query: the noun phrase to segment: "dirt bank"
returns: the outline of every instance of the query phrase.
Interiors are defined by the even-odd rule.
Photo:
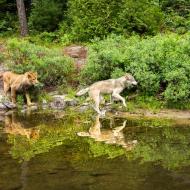
[[[125,112],[118,112],[114,114],[115,115],[121,117],[126,117],[124,118],[131,117],[141,117],[153,119],[153,118],[164,119],[169,119],[173,120],[176,124],[183,125],[185,125],[190,126],[190,110],[183,110],[167,109],[161,110],[157,112],[154,112],[154,113],[148,110],[139,109],[134,112],[135,113]],[[113,115],[113,114],[110,113],[110,115]]]

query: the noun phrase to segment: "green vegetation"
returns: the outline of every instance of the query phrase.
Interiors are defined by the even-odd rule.
[[[8,0],[0,0],[1,13],[0,14],[0,30],[2,38],[0,48],[0,62],[7,63],[9,69],[18,73],[22,73],[31,70],[37,71],[39,75],[39,79],[44,85],[44,87],[53,87],[62,92],[69,91],[73,98],[77,85],[69,87],[69,84],[74,84],[87,85],[99,80],[118,77],[127,72],[132,73],[135,77],[139,84],[137,89],[126,90],[123,95],[138,94],[139,97],[135,98],[129,106],[128,110],[138,107],[156,110],[164,107],[189,108],[190,88],[190,47],[189,43],[190,39],[190,2],[187,0],[142,0],[138,1],[128,0],[115,0],[111,1],[105,0],[68,0],[64,1],[58,0],[44,0],[24,1],[29,31],[28,36],[23,39],[18,39],[18,31],[23,28],[19,24],[16,3]],[[77,73],[72,60],[67,57],[63,56],[63,46],[72,44],[81,44],[88,47],[88,55],[86,64],[82,72]],[[67,86],[66,90],[63,89]]]
[[[190,124],[188,120],[166,119],[156,117],[166,115],[163,110],[153,118],[145,118],[144,115],[156,113],[165,108],[190,109],[190,0],[63,0],[0,0],[0,70],[8,69],[17,73],[23,73],[29,71],[37,71],[40,84],[30,89],[32,101],[40,103],[51,102],[53,92],[50,96],[49,91],[54,90],[60,94],[67,94],[67,99],[75,99],[76,91],[97,81],[112,78],[117,78],[126,73],[131,73],[138,82],[138,86],[126,88],[121,95],[127,99],[127,108],[116,102],[106,108],[113,110],[113,116],[110,112],[103,118],[95,118],[92,106],[81,107],[82,102],[86,101],[86,97],[77,98],[79,106],[69,106],[63,110],[34,110],[23,107],[25,99],[22,91],[17,97],[18,111],[7,112],[1,119],[4,124],[0,126],[0,133],[2,157],[2,175],[5,179],[5,188],[0,189],[10,189],[27,188],[28,180],[33,185],[35,179],[41,180],[37,175],[45,173],[48,178],[55,179],[56,187],[59,188],[60,181],[57,176],[75,176],[66,182],[72,190],[74,182],[77,188],[95,189],[99,187],[103,187],[104,183],[97,185],[96,181],[108,181],[108,190],[112,185],[111,180],[118,187],[124,187],[117,184],[122,180],[133,185],[133,189],[139,189],[143,183],[147,189],[152,187],[150,181],[154,183],[168,186],[167,179],[161,184],[160,176],[165,176],[171,181],[173,190],[180,186],[187,187],[186,170],[177,170],[190,165],[189,141],[190,137]],[[85,46],[87,50],[87,55],[79,56],[74,54],[75,59],[68,57],[65,47],[69,46],[75,49],[75,45]],[[32,162],[25,162],[17,168],[17,164],[10,159],[10,155],[19,162],[32,160]],[[14,186],[7,186],[9,177],[9,170],[14,178],[13,182]],[[140,113],[137,118],[133,114],[122,113],[124,118],[117,117],[120,112]],[[182,183],[173,183],[176,178],[184,179]],[[172,112],[171,116],[166,112],[170,118],[177,115],[178,111]],[[108,103],[110,97],[106,95],[105,99]],[[189,113],[181,111],[177,118],[183,113]],[[51,179],[51,185],[43,188],[53,187]],[[34,173],[29,173],[30,167]],[[14,183],[17,177],[19,183]],[[81,181],[84,176],[85,182]],[[113,181],[115,175],[117,180]],[[142,167],[138,164],[142,162]],[[155,167],[156,163],[160,167]],[[117,131],[123,127],[121,131]]]
[[[107,36],[110,32],[128,34],[132,32],[143,33],[147,33],[152,34],[158,32],[162,23],[163,15],[158,5],[150,3],[146,0],[138,1],[131,1],[115,0],[111,1],[105,0],[100,0],[96,1],[92,0],[83,0],[79,2],[76,0],[69,0],[68,3],[68,15],[69,21],[68,25],[71,26],[69,31],[70,31],[72,39],[81,41],[86,41],[95,37],[101,37]]]
[[[190,43],[189,45],[190,38],[190,34],[182,35],[171,34],[167,35],[158,35],[154,37],[148,37],[145,39],[141,39],[137,35],[127,39],[122,36],[117,36],[113,35],[103,40],[95,42],[90,46],[89,52],[88,61],[85,67],[82,71],[82,82],[86,82],[91,83],[96,81],[119,76],[127,72],[132,73],[138,82],[138,92],[147,95],[158,95],[168,102],[188,101],[190,97],[190,77],[189,73],[190,69]]]
[[[66,1],[56,0],[41,0],[39,1],[34,1],[32,5],[32,10],[29,19],[29,24],[34,31],[41,31],[39,32],[48,31],[53,31],[57,29],[58,27],[59,22],[64,18],[64,11],[66,7]]]
[[[30,70],[35,71],[37,71],[39,80],[41,82],[46,86],[53,86],[67,84],[65,83],[72,79],[72,73],[74,73],[74,68],[73,61],[67,57],[64,57],[60,50],[56,50],[58,49],[47,48],[42,46],[36,45],[27,41],[27,40],[12,39],[8,41],[8,46],[7,46],[9,54],[7,58],[11,60],[8,65],[10,69],[18,73],[23,73]]]
[[[68,93],[70,97],[74,97],[76,88],[75,90],[71,85],[70,87],[66,84],[80,81],[80,84],[87,85],[91,84],[96,81],[111,78],[117,78],[128,72],[133,74],[138,83],[137,89],[126,89],[123,96],[127,95],[126,98],[135,93],[139,95],[128,102],[128,111],[134,111],[135,108],[139,108],[150,109],[154,111],[167,107],[185,109],[183,108],[189,109],[190,105],[189,101],[190,95],[190,60],[190,47],[189,43],[190,37],[189,33],[183,35],[172,34],[164,35],[158,35],[153,37],[141,38],[138,36],[133,36],[129,38],[125,38],[124,36],[112,35],[102,40],[96,40],[88,45],[88,55],[87,62],[80,73],[79,77],[75,70],[73,60],[63,55],[61,47],[47,47],[33,43],[30,38],[22,39],[15,38],[7,40],[6,51],[0,54],[1,60],[7,64],[10,69],[18,73],[23,73],[29,70],[37,71],[39,80],[45,87],[56,86],[61,93]],[[42,85],[38,87],[41,89]]]
[[[20,160],[29,160],[33,157],[38,154],[43,153],[48,151],[54,147],[66,144],[71,144],[78,140],[77,139],[76,132],[83,129],[83,126],[76,125],[76,117],[71,116],[73,115],[68,115],[62,119],[56,120],[56,123],[54,118],[60,114],[55,112],[55,117],[52,113],[49,114],[44,112],[43,113],[35,115],[30,115],[29,117],[25,117],[22,113],[21,115],[16,117],[17,119],[13,121],[19,126],[23,126],[26,125],[35,127],[36,128],[34,129],[39,131],[38,137],[29,139],[25,137],[27,136],[15,135],[9,135],[8,139],[9,143],[13,144],[11,151],[12,156]]]
[[[105,0],[81,0],[80,2],[76,0],[67,0],[63,1],[59,0],[35,0],[31,2],[30,0],[25,0],[26,14],[30,23],[28,23],[31,35],[37,32],[54,32],[58,33],[57,40],[68,38],[75,41],[88,41],[97,37],[103,38],[111,33],[122,34],[127,36],[134,33],[142,35],[154,35],[159,32],[168,31],[176,32],[181,34],[187,32],[190,28],[190,4],[188,0],[143,0],[138,1],[128,0],[115,0],[111,1]],[[0,30],[3,36],[7,33],[18,31],[18,21],[16,9],[16,3],[9,0],[0,0],[1,13],[0,16]]]
[[[170,169],[174,169],[186,166],[188,166],[190,163],[188,158],[190,154],[190,152],[188,152],[188,147],[189,129],[184,127],[180,128],[165,127],[167,128],[162,128],[154,130],[149,129],[144,133],[139,134],[137,138],[139,143],[136,147],[134,151],[132,152],[131,159],[136,159],[140,157],[142,163],[147,162],[156,162],[160,164],[165,168]]]
[[[124,156],[130,160],[138,160],[142,163],[153,162],[160,164],[165,168],[174,169],[189,165],[190,163],[188,158],[190,154],[188,148],[190,133],[189,127],[181,126],[175,126],[175,122],[171,120],[140,118],[128,118],[126,127],[123,129],[125,141],[137,140],[137,145],[132,150],[128,151],[116,144],[115,145],[107,144],[103,141],[101,142],[97,142],[89,137],[78,137],[75,133],[82,131],[87,131],[90,126],[94,125],[94,120],[92,123],[91,114],[87,115],[84,119],[84,114],[78,115],[68,114],[59,119],[55,119],[62,113],[56,112],[58,113],[41,113],[30,115],[26,117],[22,114],[19,116],[15,117],[14,121],[17,125],[28,126],[35,126],[35,129],[39,131],[39,137],[29,139],[25,136],[9,134],[8,136],[8,140],[11,145],[11,150],[10,152],[13,157],[20,160],[29,160],[39,154],[50,151],[52,149],[58,146],[62,146],[64,150],[71,149],[77,157],[73,159],[83,163],[85,159],[92,159],[97,157],[114,158]],[[123,119],[119,118],[105,118],[100,120],[102,126],[102,130],[111,130],[110,121],[112,121],[112,129],[123,123]]]

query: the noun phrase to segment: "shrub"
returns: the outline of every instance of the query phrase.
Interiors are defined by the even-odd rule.
[[[0,36],[11,34],[13,34],[18,28],[18,23],[16,15],[12,14],[11,15],[8,11],[7,13],[0,13]]]
[[[91,83],[95,81],[107,79],[113,77],[117,77],[123,73],[128,72],[132,73],[138,82],[138,87],[140,92],[149,95],[154,95],[158,94],[162,95],[165,100],[169,102],[186,101],[190,98],[190,46],[189,42],[190,38],[190,34],[188,34],[181,36],[174,34],[170,34],[168,35],[158,35],[154,37],[147,37],[145,40],[137,36],[132,36],[131,38],[127,39],[122,36],[117,36],[113,35],[101,41],[96,41],[91,45],[89,47],[89,51],[87,63],[81,74],[81,81]]]
[[[31,27],[31,28],[36,30],[37,31],[53,31],[58,28],[58,27],[59,22],[63,19],[64,14],[64,10],[66,7],[66,1],[56,0],[35,0],[33,3],[32,9],[31,12],[29,19],[29,24]]]
[[[54,49],[49,49],[42,46],[32,44],[25,40],[21,40],[13,39],[8,41],[8,48],[10,57],[14,63],[15,64],[9,64],[10,69],[18,73],[23,73],[30,70],[35,71],[37,71],[39,76],[39,80],[47,86],[54,86],[58,85],[63,84],[71,80],[72,74],[74,71],[74,66],[72,60],[63,56],[58,50]]]
[[[121,11],[117,14],[119,14],[119,18],[120,24],[124,31],[132,32],[136,32],[140,34],[145,34],[143,33],[150,34],[156,34],[160,29],[163,25],[164,15],[160,8],[158,3],[155,3],[155,1],[143,0],[139,1],[129,0],[124,0],[123,3]]]
[[[94,37],[98,37],[102,38],[106,36],[111,32],[124,34],[127,33],[136,32],[142,34],[146,33],[150,34],[154,34],[159,30],[162,25],[163,14],[160,9],[158,4],[155,4],[153,0],[150,1],[148,0],[135,1],[131,0],[95,0],[80,0],[82,1],[74,0],[69,0],[68,3],[67,18],[66,22],[63,22],[64,28],[67,32],[67,33],[71,33],[74,40],[83,41],[87,41],[90,39],[94,39]]]

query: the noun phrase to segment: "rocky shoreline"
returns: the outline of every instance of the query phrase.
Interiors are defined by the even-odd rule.
[[[157,112],[153,112],[149,110],[140,109],[136,109],[136,110],[132,112],[128,111],[123,111],[120,109],[113,108],[111,105],[105,105],[103,109],[106,110],[106,116],[117,117],[126,118],[131,117],[135,117],[156,118],[161,118],[174,120],[178,120],[178,122],[181,122],[185,124],[190,124],[190,110],[184,110],[168,109],[158,110]],[[38,104],[36,103],[35,105],[28,107],[25,105],[19,108],[18,110],[22,112],[27,112],[28,110],[32,111],[40,109],[45,110],[50,110],[65,111],[65,109],[70,107],[75,109],[73,110],[79,113],[84,113],[89,110],[93,110],[91,103],[83,103],[81,104],[77,98],[69,98],[67,94],[65,94],[61,95],[55,92],[52,92],[48,94],[51,98],[51,100],[50,101],[42,100],[42,103]],[[4,98],[1,94],[0,97],[0,116],[2,116],[11,110],[17,111],[17,108],[11,109],[11,103],[7,101],[4,102]],[[93,112],[94,115],[96,115],[96,112]]]

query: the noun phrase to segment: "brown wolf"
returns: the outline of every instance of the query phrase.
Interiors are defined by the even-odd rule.
[[[101,113],[99,109],[99,104],[101,100],[101,94],[110,94],[115,98],[122,101],[123,104],[126,108],[126,104],[125,100],[120,94],[127,86],[132,85],[137,85],[137,83],[133,76],[130,74],[125,74],[125,75],[119,78],[115,79],[110,79],[96,82],[87,88],[81,90],[75,95],[80,96],[88,92],[91,99],[92,98],[94,100],[95,104],[95,111],[97,111],[99,115]]]
[[[11,115],[6,115],[5,118],[5,123],[4,132],[7,133],[15,135],[20,135],[25,136],[29,139],[37,139],[39,138],[39,134],[40,130],[36,128],[25,128],[25,127],[24,123],[22,123],[16,119],[15,115],[14,114],[13,112]]]
[[[27,102],[27,105],[30,106],[34,104],[31,101],[29,94],[27,90],[29,87],[38,83],[39,83],[37,79],[37,73],[35,72],[30,71],[23,74],[18,74],[8,71],[7,72],[1,73],[0,76],[1,77],[3,78],[3,83],[5,96],[8,96],[9,89],[11,92],[11,99],[12,103],[16,106],[16,91],[18,91],[23,90],[25,94]]]

